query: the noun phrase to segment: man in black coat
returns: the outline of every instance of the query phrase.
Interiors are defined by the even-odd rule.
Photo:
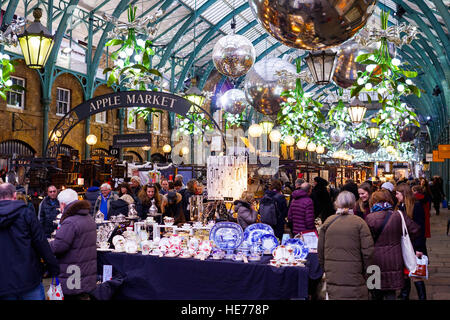
[[[50,277],[59,275],[59,266],[57,261],[50,248],[49,244],[35,215],[30,208],[28,208],[24,202],[16,200],[16,191],[13,185],[8,183],[0,184],[0,242],[1,246],[0,255],[0,300],[45,300],[45,295],[44,288],[42,284],[42,276],[44,272],[44,268],[40,261],[43,260],[49,272]]]
[[[47,188],[47,195],[41,202],[39,206],[38,217],[43,229],[44,233],[47,238],[51,238],[52,232],[56,229],[56,225],[52,222],[56,219],[56,217],[59,213],[58,208],[59,210],[60,205],[57,199],[58,192],[55,186],[52,185]]]
[[[320,177],[315,177],[314,180],[315,185],[312,191],[311,196],[313,200],[314,204],[314,212],[315,218],[320,217],[323,222],[331,215],[334,213],[333,206],[330,195],[327,189],[328,182],[324,179]]]
[[[286,223],[286,218],[288,214],[288,207],[286,199],[282,191],[282,184],[280,180],[273,180],[269,188],[264,194],[271,198],[276,202],[277,214],[277,222],[273,229],[276,237],[282,239],[284,231],[284,227]]]

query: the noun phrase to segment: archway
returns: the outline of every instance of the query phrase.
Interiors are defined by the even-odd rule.
[[[185,117],[191,107],[194,106],[199,109],[207,115],[221,135],[225,147],[226,145],[225,136],[220,128],[209,112],[180,96],[165,92],[151,91],[131,91],[117,92],[96,97],[86,101],[71,110],[59,121],[49,135],[51,138],[55,133],[58,139],[48,139],[46,145],[44,154],[50,157],[56,157],[66,136],[77,124],[95,114],[114,109],[139,107],[154,108],[160,109],[176,113]],[[192,122],[194,120],[187,118]]]

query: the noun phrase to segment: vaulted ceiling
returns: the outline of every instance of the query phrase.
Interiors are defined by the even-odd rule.
[[[173,75],[176,82],[174,91],[184,91],[184,80],[194,71],[200,78],[200,87],[203,87],[214,68],[211,58],[212,49],[219,38],[232,32],[230,22],[235,15],[236,34],[241,34],[251,40],[256,50],[258,60],[268,56],[284,57],[291,61],[298,56],[304,56],[308,52],[290,48],[280,43],[268,34],[257,22],[251,11],[247,0],[44,0],[10,0],[1,2],[1,7],[5,12],[2,23],[9,23],[14,15],[30,17],[34,7],[39,6],[45,10],[41,20],[54,34],[63,27],[65,35],[93,46],[103,48],[107,33],[112,27],[103,18],[104,13],[117,17],[122,21],[127,21],[127,9],[130,4],[137,7],[137,17],[156,13],[160,8],[164,14],[154,24],[158,29],[152,41],[158,50],[153,63],[169,80]],[[449,125],[450,107],[450,44],[448,31],[450,22],[449,0],[382,0],[377,3],[377,8],[369,23],[378,24],[380,10],[390,10],[389,24],[398,24],[404,22],[415,25],[419,28],[420,33],[417,39],[410,44],[397,49],[397,57],[411,65],[419,74],[417,83],[426,93],[419,99],[412,96],[407,96],[407,102],[414,107],[424,121],[431,116],[428,124],[434,143]],[[318,94],[326,88],[333,89],[335,84],[325,86],[307,85],[306,90]],[[75,9],[68,20],[64,18],[64,13],[71,6]],[[433,96],[433,90],[437,85],[442,93]],[[395,14],[400,6],[405,10],[403,15]],[[48,12],[52,12],[51,19],[47,18]]]

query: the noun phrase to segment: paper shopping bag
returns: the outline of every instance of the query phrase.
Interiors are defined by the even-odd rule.
[[[410,272],[409,276],[412,277],[416,277],[426,279],[428,279],[428,258],[426,255],[422,255],[422,257],[421,258],[417,258],[417,267],[415,271],[414,272]]]
[[[50,286],[49,290],[47,292],[47,300],[64,300],[64,297],[61,285],[58,278],[57,277],[53,277]]]

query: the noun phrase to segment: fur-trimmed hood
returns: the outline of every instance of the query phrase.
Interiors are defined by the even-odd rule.
[[[85,200],[77,200],[68,205],[65,209],[60,222],[62,223],[64,219],[70,216],[77,215],[85,215],[90,214],[90,209],[91,205],[89,201]]]
[[[162,206],[164,206],[168,205],[168,201],[167,194],[162,197]],[[180,203],[182,201],[182,197],[180,193],[177,192],[176,195],[176,204]]]

